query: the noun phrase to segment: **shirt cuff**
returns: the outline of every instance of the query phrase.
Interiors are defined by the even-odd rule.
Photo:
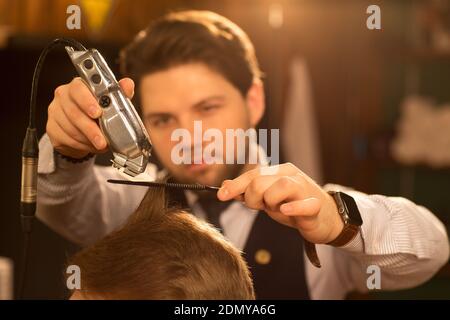
[[[361,229],[360,229],[357,235],[349,242],[343,246],[339,247],[339,248],[349,252],[356,253],[365,253],[364,242]]]
[[[95,157],[80,163],[74,163],[65,160],[59,157],[54,154],[54,149],[47,134],[44,134],[39,143],[39,151],[38,174],[43,175],[52,175],[54,180],[60,180],[66,184],[69,183],[73,183],[81,180],[84,176],[83,172],[87,172],[93,165],[95,161]],[[58,174],[53,176],[52,174],[58,172]]]

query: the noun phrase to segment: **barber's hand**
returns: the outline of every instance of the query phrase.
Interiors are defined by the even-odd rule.
[[[46,128],[47,133],[55,150],[64,155],[76,158],[81,158],[85,156],[89,153],[104,153],[107,149],[107,143],[96,121],[102,114],[102,110],[94,96],[80,78],[75,78],[68,84],[62,85],[56,88],[53,99],[48,108],[48,118]],[[127,97],[132,98],[134,91],[134,82],[128,78],[124,78],[119,83]]]
[[[298,229],[304,238],[313,243],[326,243],[336,239],[343,229],[343,223],[339,215],[333,198],[309,177],[291,163],[285,163],[271,168],[277,169],[274,174],[264,175],[265,171],[258,168],[251,170],[232,180],[225,180],[218,192],[218,198],[223,201],[234,199],[243,200],[249,208],[266,211],[273,219],[281,223]]]

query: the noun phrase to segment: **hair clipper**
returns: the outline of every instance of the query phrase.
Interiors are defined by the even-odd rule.
[[[114,167],[130,177],[134,177],[139,174],[145,172],[151,151],[151,143],[147,132],[138,114],[130,100],[128,99],[119,85],[115,77],[102,56],[96,49],[91,49],[82,51],[78,51],[69,46],[65,47],[78,73],[97,100],[103,111],[102,115],[99,120],[99,124],[103,134],[106,139],[114,157],[112,161]]]

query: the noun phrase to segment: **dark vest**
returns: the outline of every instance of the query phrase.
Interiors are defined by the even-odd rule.
[[[283,225],[275,221],[264,212],[260,211],[257,216],[250,231],[244,250],[244,257],[247,262],[253,277],[254,286],[257,299],[309,299],[308,291],[306,282],[305,271],[303,245],[303,240],[300,234],[297,230]],[[167,190],[169,194],[169,198],[170,204],[175,204],[182,207],[188,207],[184,192],[172,190]]]

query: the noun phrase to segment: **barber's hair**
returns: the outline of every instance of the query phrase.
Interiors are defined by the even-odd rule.
[[[68,265],[78,265],[81,272],[81,289],[79,293],[89,299],[243,299],[247,300],[255,298],[252,282],[248,268],[240,252],[223,237],[216,229],[187,212],[175,207],[168,208],[163,188],[150,188],[137,210],[132,214],[123,227],[94,244],[82,250],[69,259]]]
[[[220,74],[232,84],[245,97],[254,80],[261,78],[261,73],[252,43],[244,31],[225,17],[209,11],[201,11],[192,10],[170,13],[154,21],[145,29],[138,33],[133,42],[123,49],[120,56],[122,74],[132,78],[138,82],[145,75],[187,63],[203,63]]]

